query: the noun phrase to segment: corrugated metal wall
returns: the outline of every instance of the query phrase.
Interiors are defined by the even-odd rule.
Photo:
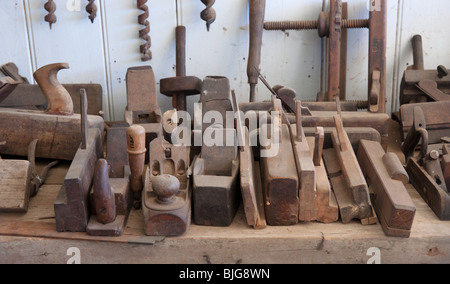
[[[68,62],[72,68],[60,72],[59,79],[61,83],[100,83],[103,87],[106,118],[110,120],[122,120],[126,102],[126,84],[125,79],[127,68],[134,66],[151,65],[155,71],[156,79],[175,76],[175,27],[177,23],[175,0],[148,0],[150,15],[153,60],[145,63],[140,60],[138,31],[141,27],[136,20],[141,11],[137,9],[137,1],[101,0],[94,1],[100,10],[93,24],[89,21],[85,7],[89,1],[79,0],[55,0],[57,21],[51,29],[44,19],[47,12],[44,8],[45,0],[8,0],[3,2],[0,11],[0,36],[1,42],[0,63],[15,62],[20,69],[20,73],[31,81],[33,72],[43,65],[56,62]],[[219,75],[228,77],[241,102],[247,101],[249,90],[246,73],[248,50],[248,0],[217,0],[214,6],[217,12],[217,18],[208,34],[204,21],[200,19],[200,13],[206,6],[199,0],[179,0],[181,23],[187,27],[187,74],[203,78],[209,75]],[[425,67],[431,69],[450,60],[450,38],[446,36],[446,28],[450,26],[450,1],[446,0],[388,0],[387,79],[388,111],[398,109],[399,84],[405,67],[412,64],[410,38],[417,33],[422,34],[424,43]],[[314,100],[320,87],[320,69],[321,64],[320,41],[315,31],[298,31],[280,32],[264,31],[261,71],[272,85],[280,84],[294,88],[300,100]],[[368,30],[350,30],[348,36],[347,99],[367,99],[367,72]],[[266,0],[266,20],[315,20],[322,7],[322,0]],[[368,18],[369,0],[348,0],[349,18]],[[258,100],[268,99],[270,94],[263,85],[258,85]],[[171,100],[161,95],[159,99],[160,107],[164,110],[171,108]],[[192,97],[187,101],[192,105],[199,97]]]

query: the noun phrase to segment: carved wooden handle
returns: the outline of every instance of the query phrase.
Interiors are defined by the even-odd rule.
[[[131,173],[131,188],[135,195],[135,199],[138,199],[143,187],[142,180],[142,175],[144,170],[145,156],[146,151],[145,142],[145,130],[142,126],[138,125],[133,125],[128,128],[126,133],[127,137],[127,141],[128,147],[127,151],[129,155],[129,162]]]

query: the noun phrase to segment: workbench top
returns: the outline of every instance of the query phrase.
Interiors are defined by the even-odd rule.
[[[50,171],[46,182],[36,197],[30,200],[29,209],[26,214],[0,213],[0,263],[67,263],[71,258],[74,247],[79,253],[81,263],[153,263],[164,264],[168,263],[187,264],[219,263],[268,264],[285,263],[289,264],[310,263],[367,263],[378,259],[382,263],[450,263],[450,221],[440,221],[411,185],[407,185],[407,189],[417,208],[410,239],[386,237],[380,224],[370,225],[363,225],[357,220],[345,225],[340,221],[331,224],[311,223],[300,223],[294,226],[278,227],[269,226],[261,230],[255,230],[247,225],[242,203],[231,226],[227,227],[208,227],[191,224],[186,234],[180,237],[145,237],[142,211],[133,209],[130,215],[123,235],[119,237],[95,237],[82,233],[57,233],[53,205],[70,164],[66,161]]]

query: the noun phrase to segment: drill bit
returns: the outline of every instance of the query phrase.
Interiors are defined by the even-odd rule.
[[[140,45],[140,51],[142,56],[141,59],[143,62],[148,61],[152,59],[152,52],[150,51],[151,43],[151,39],[149,34],[150,30],[150,22],[148,21],[149,15],[148,5],[147,7],[146,3],[149,1],[145,0],[138,0],[137,5],[138,9],[142,10],[144,12],[138,16],[138,20],[139,24],[145,26],[140,30],[139,31],[139,36],[144,42],[144,43]]]
[[[205,6],[206,4],[206,9],[203,10],[200,15],[202,20],[206,21],[207,32],[208,30],[208,33],[210,29],[210,25],[216,20],[216,11],[212,8],[213,4],[214,6],[215,0],[201,0],[201,1]]]
[[[93,24],[95,19],[97,15],[97,6],[94,2],[96,1],[94,0],[88,0],[89,2],[89,3],[86,7],[86,12],[90,13],[89,14],[89,19],[90,19]]]
[[[53,0],[50,0],[45,3],[44,7],[48,12],[48,13],[45,17],[45,21],[48,22],[49,22],[50,29],[52,28],[52,24],[56,23],[57,22],[57,18],[55,14],[54,13],[56,9],[56,5]]]

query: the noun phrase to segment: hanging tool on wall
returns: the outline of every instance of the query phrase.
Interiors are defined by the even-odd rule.
[[[187,96],[199,94],[201,92],[202,84],[202,80],[193,76],[186,76],[186,27],[181,24],[181,14],[179,10],[180,5],[176,2],[176,10],[177,24],[175,32],[176,42],[176,77],[166,78],[160,80],[160,92],[165,95],[172,97],[172,105],[179,111],[187,111],[186,100]]]
[[[265,0],[249,0],[249,50],[247,72],[248,78],[248,82],[250,85],[250,102],[255,102],[256,96],[256,86],[258,82],[259,74],[258,70],[261,62],[261,55],[262,41],[263,29],[265,13]]]
[[[51,30],[53,24],[57,22],[57,18],[55,14],[54,13],[56,9],[56,5],[53,0],[50,0],[45,3],[44,7],[48,12],[48,13],[45,17],[45,21],[49,23],[49,26]]]
[[[94,2],[96,1],[94,0],[88,0],[89,2],[89,3],[86,7],[86,12],[89,13],[89,19],[90,19],[93,24],[97,14],[97,6]]]
[[[216,12],[214,8],[211,7],[215,4],[215,0],[201,0],[202,3],[206,5],[206,9],[203,10],[200,15],[202,20],[206,21],[207,32],[208,30],[208,33],[210,29],[210,25],[216,20]]]
[[[152,52],[150,51],[151,43],[151,38],[149,34],[150,30],[150,23],[148,20],[149,16],[149,12],[148,7],[146,4],[149,0],[138,0],[137,5],[138,9],[142,10],[144,12],[138,16],[138,22],[139,24],[145,26],[140,30],[139,31],[139,37],[145,42],[140,45],[141,60],[144,62],[152,59]]]

